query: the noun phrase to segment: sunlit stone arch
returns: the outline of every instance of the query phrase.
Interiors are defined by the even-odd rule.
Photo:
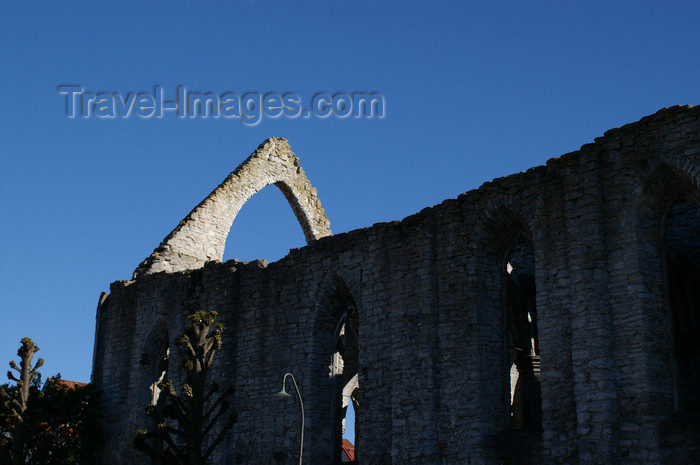
[[[287,141],[282,138],[270,138],[261,144],[254,153],[233,171],[212,193],[193,209],[134,272],[134,278],[144,275],[164,271],[173,272],[199,268],[207,261],[222,260],[227,236],[240,209],[255,193],[272,184],[278,187],[287,199],[299,222],[308,243],[331,234],[330,224],[315,190],[311,185]]]

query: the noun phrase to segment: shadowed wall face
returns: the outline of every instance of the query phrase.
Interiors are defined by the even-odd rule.
[[[103,452],[104,463],[148,463],[131,446],[134,432],[148,421],[143,409],[154,400],[153,381],[164,373],[179,384],[180,351],[163,349],[182,333],[185,315],[199,309],[217,312],[227,331],[211,375],[223,386],[233,385],[238,421],[216,453],[214,463],[239,464],[296,463],[301,425],[298,404],[272,398],[285,372],[295,374],[305,407],[304,454],[306,464],[337,463],[345,408],[352,401],[356,411],[357,458],[367,464],[492,464],[691,463],[700,453],[698,307],[700,163],[700,107],[674,107],[607,133],[579,151],[548,161],[546,165],[497,180],[404,219],[332,236],[314,191],[303,177],[279,179],[279,172],[303,174],[282,140],[267,141],[179,225],[135,272],[135,280],[114,282],[98,304],[93,382],[104,391],[106,445]],[[219,248],[207,246],[225,238],[238,205],[260,187],[279,182],[290,188],[290,202],[310,243],[274,263],[218,261]],[[210,229],[212,237],[199,242],[199,234]],[[259,184],[235,181],[257,179]]]

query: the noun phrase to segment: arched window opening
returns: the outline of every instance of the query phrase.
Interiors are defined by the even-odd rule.
[[[506,257],[505,276],[505,297],[508,323],[509,353],[508,378],[510,386],[511,428],[521,430],[540,430],[542,426],[539,341],[538,337],[535,280],[534,253],[533,241],[521,238]]]
[[[344,449],[343,439],[346,434],[346,427],[356,428],[359,405],[359,378],[358,374],[359,358],[359,319],[355,303],[347,288],[341,282],[332,299],[333,313],[340,316],[335,327],[334,336],[334,350],[329,368],[329,374],[331,381],[331,410],[330,414],[331,436],[330,462],[335,464],[347,461],[347,454]],[[351,403],[355,416],[352,426],[346,422],[347,409]],[[352,436],[356,438],[353,430]]]
[[[276,261],[286,256],[291,248],[306,246],[306,240],[298,220],[280,189],[275,186],[267,186],[249,199],[241,208],[234,220],[227,238],[223,256],[223,262],[234,258],[243,261],[250,261],[262,258],[272,262]]]
[[[140,356],[140,360],[139,379],[143,390],[140,390],[139,398],[143,405],[157,405],[161,392],[157,384],[164,380],[168,379],[168,374],[170,354],[170,347],[169,336],[164,326],[160,323],[155,325]]]
[[[169,379],[170,355],[170,345],[168,333],[163,322],[157,322],[154,326],[140,355],[139,366],[139,387],[136,397],[136,401],[140,407],[138,411],[140,415],[137,421],[140,429],[152,430],[157,427],[155,418],[147,414],[146,406],[151,406],[148,408],[160,409],[164,408],[165,398],[158,385],[162,381]],[[162,441],[157,441],[153,439],[149,439],[150,446],[159,449],[163,447]]]
[[[677,411],[684,416],[700,417],[700,207],[696,204],[692,204],[680,199],[672,205],[667,216],[665,228],[665,240],[667,300],[672,322],[673,332],[674,365],[673,369],[674,395],[674,404]]]
[[[166,340],[161,347],[157,358],[154,364],[154,371],[152,379],[153,381],[150,387],[151,393],[151,406],[157,406],[159,402],[161,391],[159,387],[159,383],[168,379],[168,370],[169,366],[170,350],[168,341]]]

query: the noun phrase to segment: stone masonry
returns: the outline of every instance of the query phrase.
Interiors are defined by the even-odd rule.
[[[356,451],[359,464],[697,464],[700,446],[700,107],[684,106],[664,109],[637,122],[610,131],[580,149],[522,173],[501,178],[403,219],[333,236],[316,193],[284,139],[268,139],[178,225],[135,271],[132,280],[114,282],[98,301],[93,381],[103,391],[105,442],[102,459],[109,464],[146,464],[149,460],[130,446],[136,429],[151,426],[144,407],[158,400],[151,386],[163,375],[178,381],[181,354],[175,342],[182,333],[186,314],[198,309],[216,310],[227,328],[213,375],[224,385],[235,385],[234,407],[239,419],[217,452],[215,464],[297,464],[300,424],[297,399],[274,398],[287,371],[295,375],[305,406],[304,464],[330,464],[339,462],[339,436],[346,406],[352,402],[356,412]],[[226,236],[239,209],[253,194],[272,183],[282,190],[299,220],[308,243],[277,262],[221,262]]]
[[[199,268],[209,261],[222,261],[226,239],[236,216],[247,200],[264,187],[274,183],[283,192],[299,221],[308,242],[331,234],[329,221],[322,208],[315,189],[310,184],[286,140],[279,138],[271,138],[266,141],[219,186],[186,217],[163,241],[153,254],[140,265],[134,273],[134,280],[140,275],[162,271],[171,272]]]

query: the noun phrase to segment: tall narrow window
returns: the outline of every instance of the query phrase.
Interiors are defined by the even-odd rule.
[[[335,291],[332,302],[334,313],[339,316],[334,332],[334,350],[331,360],[329,373],[331,380],[331,410],[330,414],[331,432],[331,440],[330,463],[342,463],[346,457],[343,451],[343,437],[346,427],[351,426],[346,424],[346,414],[348,406],[351,402],[356,415],[353,427],[357,422],[357,418],[359,407],[358,399],[359,389],[358,367],[359,363],[359,348],[358,344],[359,328],[359,320],[355,303],[344,284]]]
[[[508,317],[510,368],[511,427],[515,429],[536,430],[542,429],[539,344],[537,328],[537,313],[535,295],[534,243],[528,239],[521,239],[511,250],[507,257],[505,273],[505,297]]]
[[[137,395],[138,412],[142,412],[142,416],[137,420],[140,428],[152,430],[157,427],[155,418],[147,416],[145,407],[149,405],[154,409],[164,409],[165,399],[158,384],[162,381],[167,380],[170,361],[170,347],[168,333],[163,322],[157,322],[154,326],[140,356],[139,381],[139,389]],[[155,449],[162,450],[163,442],[151,439],[148,444]],[[154,458],[152,463],[156,463]]]
[[[150,387],[151,391],[151,405],[156,407],[160,398],[161,389],[158,386],[160,382],[167,380],[170,352],[168,341],[166,340],[162,345],[159,351],[159,354],[154,365],[153,381]]]
[[[666,219],[665,238],[666,270],[668,303],[673,326],[674,354],[674,402],[676,408],[683,416],[700,417],[700,207],[679,200],[671,208]]]

